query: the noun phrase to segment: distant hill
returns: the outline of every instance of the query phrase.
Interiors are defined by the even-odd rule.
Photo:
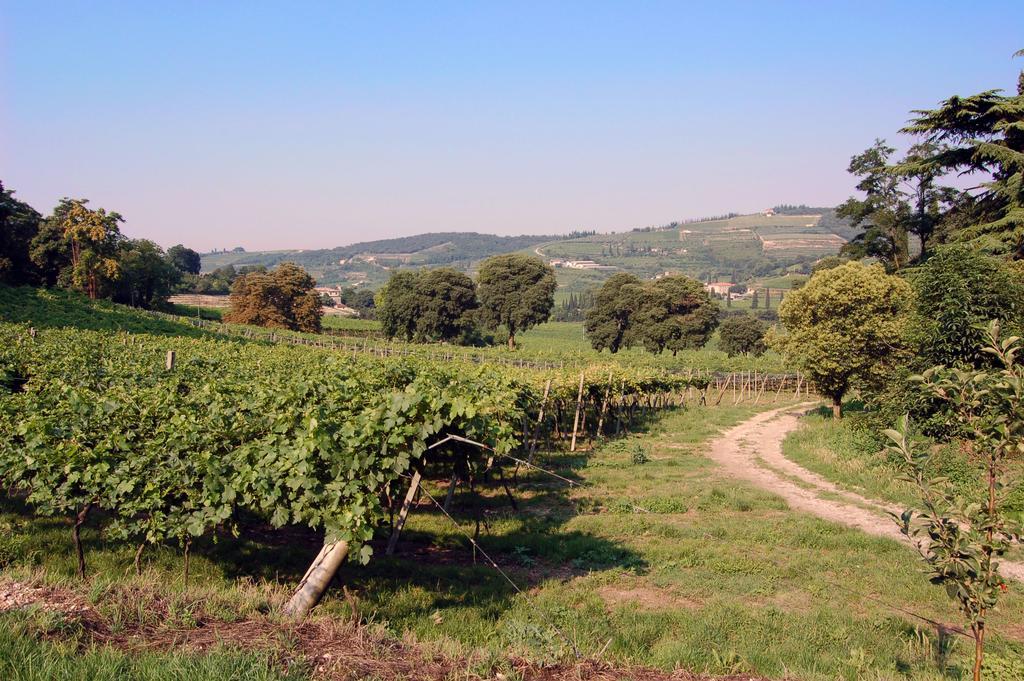
[[[844,220],[836,218],[833,208],[798,205],[781,205],[766,212],[747,215],[732,214],[616,233],[578,233],[556,236],[500,236],[476,233],[443,232],[358,243],[333,249],[211,253],[201,256],[204,273],[228,264],[273,266],[283,261],[294,261],[312,273],[321,284],[367,285],[375,288],[387,280],[394,269],[445,265],[470,272],[481,259],[498,254],[520,251],[537,255],[555,265],[562,292],[587,290],[617,271],[626,271],[646,279],[670,273],[683,273],[703,281],[727,280],[739,283],[809,269],[811,263],[823,256],[834,254],[855,233]]]
[[[284,261],[292,261],[310,271],[319,282],[327,284],[364,282],[373,285],[386,281],[391,270],[403,267],[434,266],[448,265],[463,270],[470,269],[474,263],[492,255],[530,249],[539,244],[567,237],[548,235],[501,236],[477,233],[443,232],[364,242],[331,249],[209,253],[202,255],[202,271],[207,272],[225,265],[265,265],[270,267]]]

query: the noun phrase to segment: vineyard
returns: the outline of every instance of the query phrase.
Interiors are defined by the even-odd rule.
[[[174,540],[187,550],[193,539],[214,531],[231,531],[241,514],[255,514],[277,528],[289,523],[324,531],[328,542],[343,541],[364,564],[370,557],[369,539],[393,507],[405,476],[438,466],[469,480],[506,462],[493,460],[515,452],[529,456],[540,438],[549,447],[626,430],[664,408],[684,402],[687,389],[707,388],[707,379],[666,378],[611,366],[592,368],[588,377],[552,370],[542,372],[460,364],[442,368],[415,359],[350,356],[307,348],[71,330],[40,331],[6,323],[0,329],[0,368],[4,390],[0,428],[11,435],[0,446],[0,469],[7,487],[20,491],[40,515],[71,517],[80,575],[87,569],[78,530],[91,514],[101,514],[108,535],[137,544],[140,556],[146,546]],[[455,439],[427,452],[431,444],[450,436],[485,444],[487,449]]]

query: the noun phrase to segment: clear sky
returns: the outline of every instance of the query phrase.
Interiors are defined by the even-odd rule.
[[[517,2],[69,2],[0,0],[0,180],[45,214],[66,194],[124,214],[126,235],[197,248],[314,248],[437,230],[555,234],[575,229],[619,230],[729,211],[750,212],[779,203],[837,204],[852,192],[847,160],[879,136],[892,140],[911,109],[929,106],[950,95],[1014,86],[1024,60],[1009,57],[1024,46],[1024,1],[1002,2]]]

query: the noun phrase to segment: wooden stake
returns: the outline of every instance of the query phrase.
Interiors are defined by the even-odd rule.
[[[610,390],[612,379],[612,373],[609,372],[608,382],[602,403],[597,428],[597,434],[600,438],[602,432],[604,420],[606,414],[609,398]]]
[[[169,371],[174,369],[175,365],[176,354],[174,350],[168,350],[166,357],[166,369]]]
[[[535,452],[540,429],[544,419],[545,411],[552,382],[552,379],[548,379],[545,385],[544,391],[537,421],[534,429],[532,438],[530,442],[527,460],[532,463],[534,452]]]
[[[402,506],[396,526],[393,531],[386,550],[386,555],[393,555],[401,532],[404,527],[411,506],[419,487],[421,480],[421,475],[418,470],[414,474]]]
[[[578,393],[574,418],[574,422],[570,450],[572,452],[576,451],[577,432],[579,421],[582,398],[585,376],[585,372],[581,372]]]

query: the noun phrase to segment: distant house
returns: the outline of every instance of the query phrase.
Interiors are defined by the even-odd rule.
[[[326,296],[327,297],[337,304],[341,304],[341,292],[340,287],[334,287],[320,286],[313,289],[322,296]]]
[[[772,208],[768,208],[762,212],[763,215],[767,217],[771,217],[775,215],[776,213],[774,209]]]
[[[714,294],[724,296],[728,294],[729,290],[734,284],[730,282],[714,282],[710,283],[706,283],[704,286],[706,290]]]
[[[617,269],[617,267],[608,265],[603,265],[591,260],[568,260],[564,262],[564,267],[572,269],[591,270],[610,270]]]

